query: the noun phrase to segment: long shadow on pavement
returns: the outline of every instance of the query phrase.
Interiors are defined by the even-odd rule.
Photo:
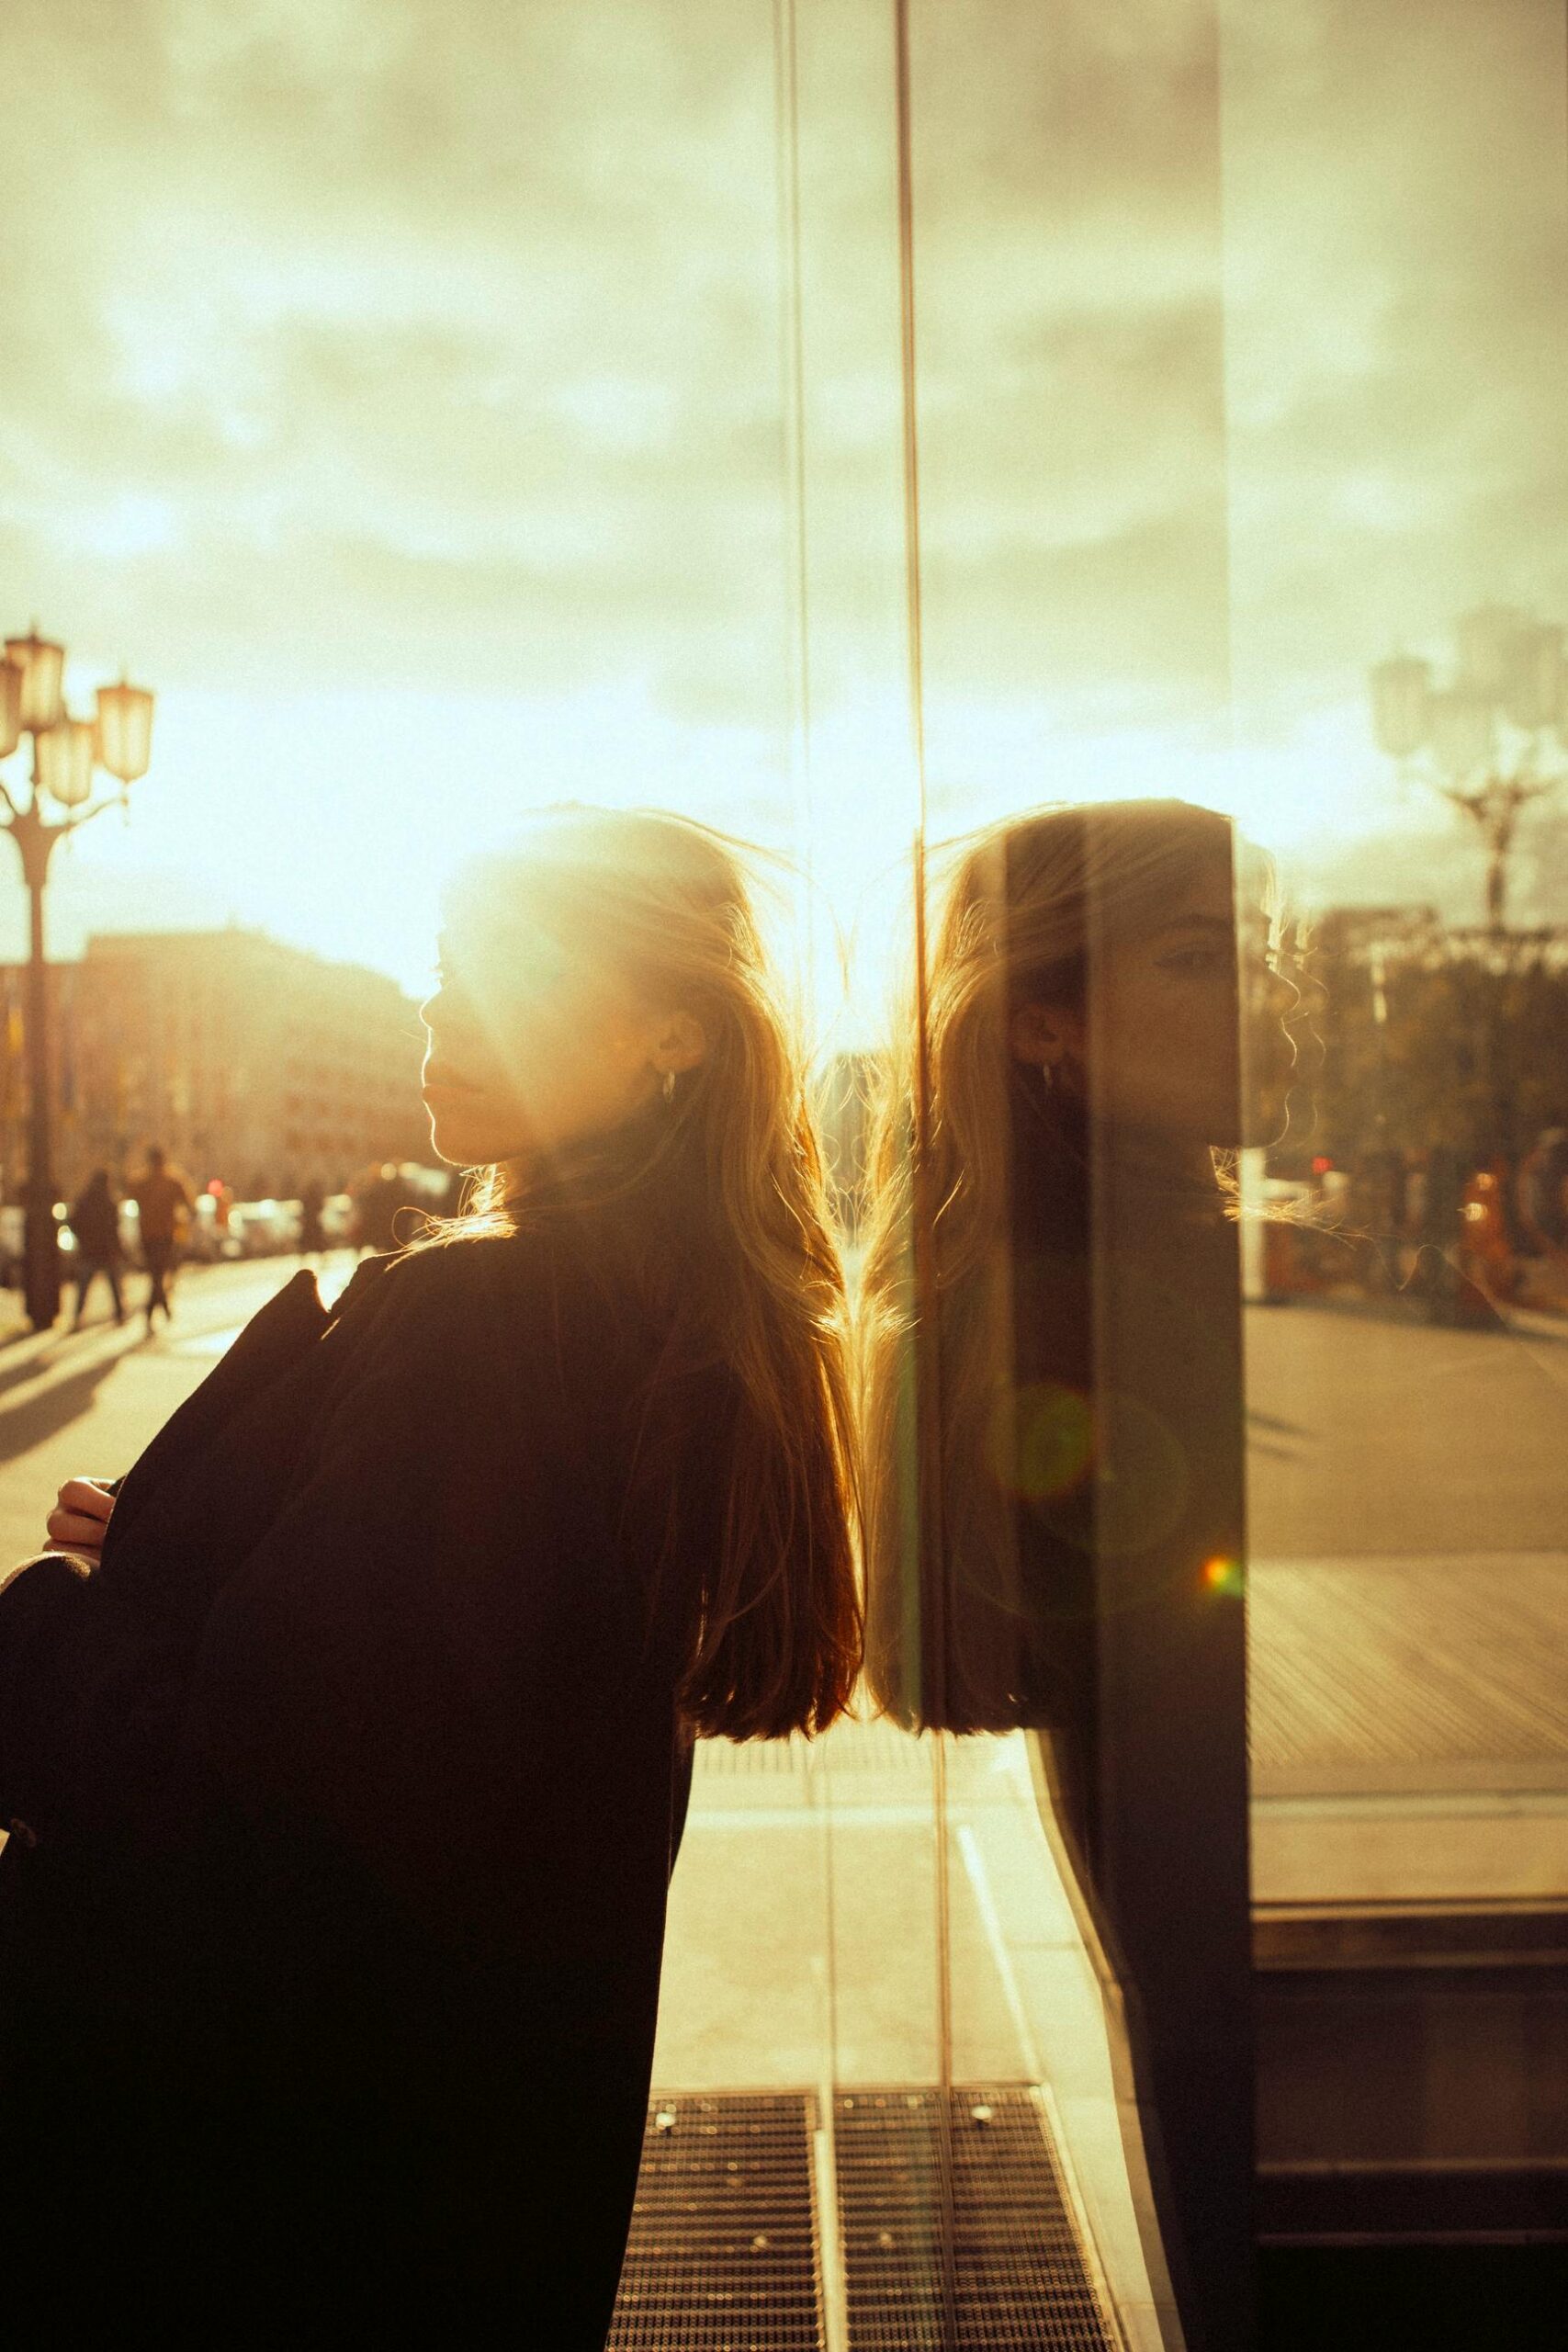
[[[96,1388],[123,1360],[126,1351],[120,1350],[95,1357],[76,1373],[53,1382],[36,1397],[9,1408],[0,1408],[0,1465],[9,1463],[70,1425],[90,1408]]]
[[[66,1328],[59,1331],[30,1354],[3,1362],[4,1347],[16,1343],[9,1340],[0,1346],[0,1398],[15,1387],[55,1369],[84,1346],[101,1339],[116,1328],[112,1323],[93,1321],[78,1331]],[[37,1336],[28,1331],[17,1337],[32,1339]]]

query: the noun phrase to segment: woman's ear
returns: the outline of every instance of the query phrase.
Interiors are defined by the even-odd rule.
[[[695,1068],[705,1057],[707,1047],[705,1034],[697,1019],[688,1012],[678,1012],[670,1015],[658,1028],[651,1057],[660,1073],[677,1074]]]
[[[1056,1009],[1039,1002],[1019,1005],[1009,1019],[1009,1045],[1014,1058],[1033,1068],[1058,1064],[1068,1046],[1063,1016]]]
[[[1084,1094],[1087,1027],[1083,1013],[1071,1008],[1043,1003],[1021,1005],[1009,1019],[1009,1044],[1013,1057],[1025,1066],[1046,1071],[1049,1084],[1077,1097]]]

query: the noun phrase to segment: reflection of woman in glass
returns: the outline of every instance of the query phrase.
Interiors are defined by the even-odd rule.
[[[1233,829],[1219,816],[1169,801],[1055,808],[1012,820],[968,844],[953,872],[942,913],[927,985],[926,1194],[937,1313],[915,1316],[915,1038],[901,1041],[873,1145],[872,1218],[862,1291],[870,1552],[870,1669],[889,1701],[914,1717],[961,1730],[1058,1721],[1074,1696],[1073,1645],[1084,1614],[1076,1567],[1048,1591],[1021,1588],[1019,1515],[1061,1537],[1057,1565],[1093,1549],[1093,1245],[1184,1272],[1187,1289],[1199,1283],[1202,1238],[1227,1234],[1235,1200],[1226,1159],[1241,1143],[1242,1048],[1252,1039],[1251,1090],[1278,1099],[1291,1057],[1268,953],[1266,876],[1258,871],[1240,958],[1250,1021],[1239,1004]],[[908,1575],[918,1549],[909,1487],[918,1337],[931,1340],[923,1385],[940,1394],[940,1463],[922,1471],[927,1509],[939,1510],[953,1589],[942,1659],[930,1655],[931,1614],[912,1607]],[[1117,1498],[1115,1510],[1160,1509],[1158,1465],[1138,1446],[1145,1491]],[[910,1636],[923,1614],[927,1655],[918,1665]]]
[[[909,1028],[879,1126],[863,1289],[862,1367],[868,1510],[868,1667],[874,1689],[905,1720],[962,1732],[1026,1725],[1043,1731],[1055,1813],[1128,1993],[1142,2006],[1153,2099],[1176,2179],[1243,2184],[1180,2222],[1195,2275],[1215,2281],[1247,2265],[1247,1841],[1239,1259],[1231,1154],[1274,1131],[1291,1050],[1280,1019],[1293,994],[1269,969],[1266,875],[1241,873],[1229,821],[1178,802],[1051,808],[1005,823],[966,847],[952,877],[931,954],[924,1040]],[[1251,1090],[1276,1097],[1260,1128],[1241,1114],[1244,1069]]]
[[[824,1726],[845,1706],[859,1667],[859,1611],[851,1549],[842,1295],[801,1080],[734,856],[718,837],[671,817],[551,811],[515,854],[471,867],[450,899],[423,1080],[438,1154],[484,1170],[472,1210],[425,1246],[365,1263],[330,1317],[301,1273],[100,1509],[107,1528],[55,1527],[57,1541],[104,1544],[76,1616],[124,1672],[89,1695],[71,1787],[8,1852],[9,2150],[30,2177],[17,2256],[56,2252],[45,2286],[91,2293],[95,2252],[111,2254],[110,2303],[222,2343],[514,2337],[587,2351],[606,2332],[637,2175],[654,2034],[667,1880],[682,1822],[694,1732],[740,1738]],[[56,1903],[91,1840],[129,1867],[102,1880],[91,1951],[72,1944]]]

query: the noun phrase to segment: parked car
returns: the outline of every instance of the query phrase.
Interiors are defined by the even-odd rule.
[[[273,1255],[298,1247],[299,1203],[271,1199],[234,1203],[230,1209],[225,1256],[248,1258]]]
[[[355,1204],[352,1193],[342,1192],[328,1196],[323,1200],[321,1209],[321,1226],[324,1243],[330,1249],[352,1246],[354,1238]]]
[[[209,1192],[203,1191],[196,1195],[193,1216],[187,1220],[181,1240],[181,1256],[197,1262],[212,1262],[223,1257],[226,1238],[219,1213],[219,1203]]]

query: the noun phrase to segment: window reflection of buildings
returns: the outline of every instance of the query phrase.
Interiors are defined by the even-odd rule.
[[[1447,925],[1430,906],[1331,907],[1315,919],[1304,967],[1310,1014],[1291,1137],[1270,1159],[1270,1174],[1346,1188],[1331,1224],[1373,1243],[1368,1271],[1378,1271],[1377,1249],[1419,1241],[1457,1244],[1459,1233],[1427,1231],[1422,1204],[1430,1166],[1451,1161],[1458,1184],[1483,1180],[1496,1193],[1515,1256],[1528,1238],[1517,1227],[1515,1198],[1522,1165],[1545,1130],[1562,1125],[1568,1102],[1568,930],[1553,926],[1498,933]]]

